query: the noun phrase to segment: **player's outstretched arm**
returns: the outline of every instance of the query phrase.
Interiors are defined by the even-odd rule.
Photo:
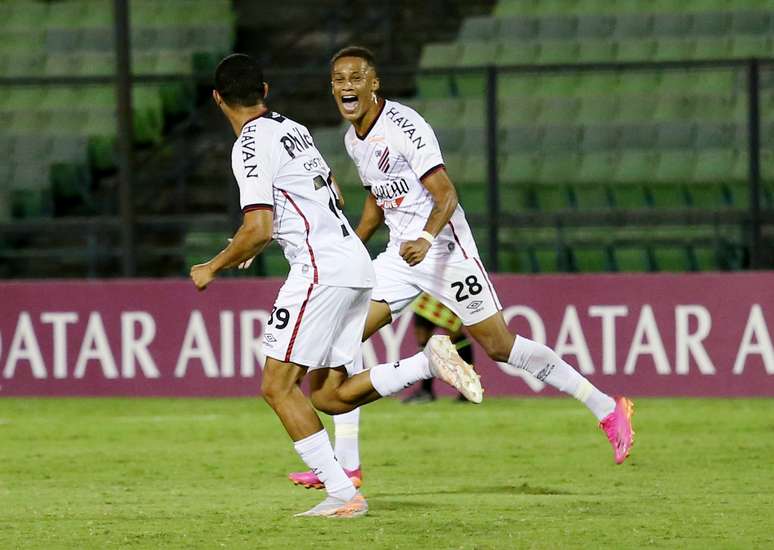
[[[441,168],[422,179],[422,183],[428,190],[433,198],[434,204],[433,208],[423,230],[435,237],[450,220],[458,204],[458,198],[456,190],[445,169]],[[400,252],[402,258],[411,266],[416,265],[423,260],[432,243],[428,238],[421,237],[414,240],[405,242],[401,245]]]
[[[190,275],[198,290],[204,290],[221,270],[237,266],[259,254],[271,240],[273,224],[273,214],[271,210],[262,209],[249,211],[244,214],[242,224],[226,248],[208,262],[192,266]]]
[[[369,192],[366,199],[360,221],[355,231],[357,235],[363,243],[367,242],[384,221],[384,214],[382,209],[377,205],[375,197]]]

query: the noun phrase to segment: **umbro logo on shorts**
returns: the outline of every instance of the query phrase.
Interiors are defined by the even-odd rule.
[[[467,306],[466,305],[466,309],[473,310],[478,308],[484,303],[481,301],[477,300],[472,302]]]
[[[271,334],[265,334],[264,337],[266,341],[273,343],[277,341],[275,337]]]

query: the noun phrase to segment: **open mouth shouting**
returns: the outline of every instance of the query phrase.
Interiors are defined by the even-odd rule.
[[[352,94],[343,94],[341,97],[341,102],[343,110],[348,113],[353,113],[357,111],[359,105],[359,101],[357,96]]]

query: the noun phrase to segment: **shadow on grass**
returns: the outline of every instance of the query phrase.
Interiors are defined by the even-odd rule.
[[[374,493],[369,496],[376,498],[384,497],[401,496],[446,495],[463,494],[511,494],[516,495],[520,494],[529,495],[570,495],[574,493],[560,489],[532,486],[526,483],[519,485],[498,485],[467,487],[461,487],[448,489],[392,492],[384,492]]]

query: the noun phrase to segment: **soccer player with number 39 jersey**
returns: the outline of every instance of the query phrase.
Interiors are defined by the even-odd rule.
[[[599,390],[548,347],[510,332],[502,315],[500,302],[480,259],[473,236],[444,163],[438,142],[431,127],[418,113],[409,107],[378,96],[380,84],[373,54],[365,48],[348,47],[334,55],[331,62],[332,93],[342,117],[352,124],[345,136],[345,146],[368,193],[356,233],[365,243],[383,222],[389,227],[388,248],[374,260],[376,279],[364,340],[389,321],[424,291],[440,301],[462,319],[467,331],[484,349],[492,359],[524,370],[584,403],[596,417],[613,447],[616,463],[623,463],[634,440],[631,424],[632,402],[624,396],[614,399]],[[350,424],[357,421],[357,410],[336,419],[337,431],[341,425],[347,433],[358,433]]]
[[[263,350],[267,358],[262,380],[262,394],[280,419],[302,459],[326,487],[326,500],[299,516],[355,517],[367,513],[367,503],[335,458],[326,432],[312,405],[331,414],[344,413],[431,376],[440,377],[461,391],[481,397],[479,377],[457,354],[449,341],[438,338],[423,352],[399,363],[381,365],[348,377],[344,365],[353,362],[360,346],[375,277],[370,258],[362,243],[341,212],[338,191],[328,167],[305,127],[268,109],[264,101],[268,91],[260,66],[250,56],[235,54],[224,59],[216,69],[213,99],[230,122],[237,138],[232,150],[232,166],[239,188],[244,221],[229,245],[209,262],[191,267],[191,277],[198,290],[204,290],[222,269],[240,266],[259,253],[272,239],[277,240],[292,268],[276,299],[270,320],[264,332]],[[301,392],[300,381],[308,373],[311,401]]]

